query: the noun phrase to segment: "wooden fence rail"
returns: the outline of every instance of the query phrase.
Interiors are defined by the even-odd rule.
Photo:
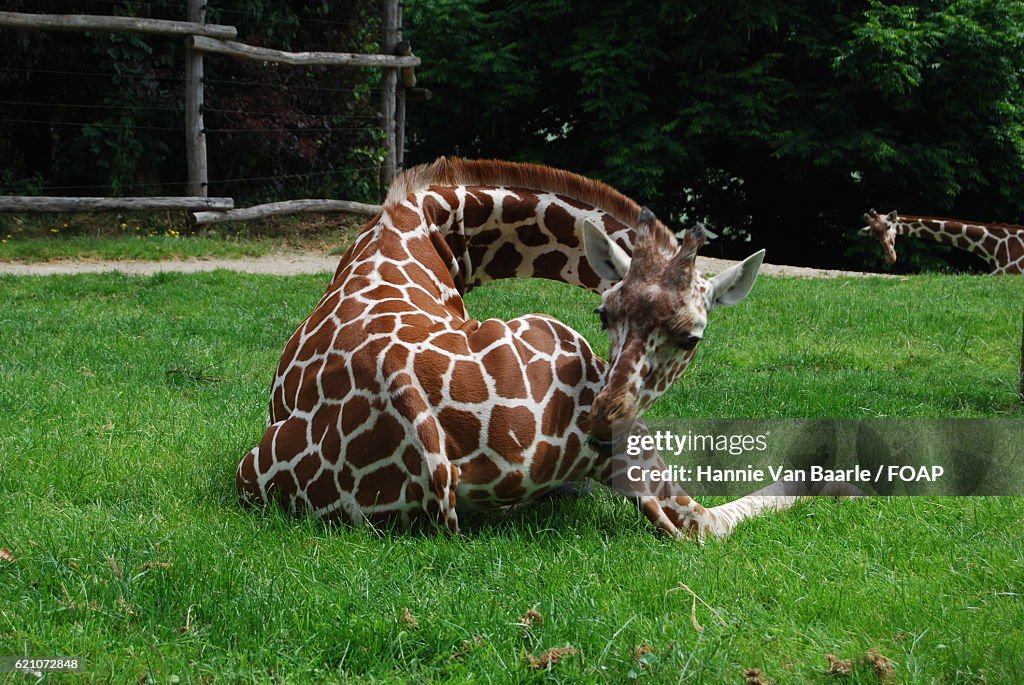
[[[169,209],[170,210],[231,210],[234,206],[233,198],[188,196],[182,197],[71,197],[45,196],[0,196],[0,212],[71,212]]]
[[[237,28],[230,26],[190,22],[116,16],[84,15],[24,14],[26,13],[0,12],[0,27],[5,27],[28,30],[47,30],[85,32],[128,32],[175,36],[183,36],[196,35],[214,38],[231,39],[237,37]]]
[[[332,212],[341,212],[374,216],[383,210],[381,206],[350,201],[319,199],[298,199],[224,211],[199,211],[191,213],[191,222],[195,225],[199,225],[237,221],[247,221],[261,219],[272,216],[309,212],[327,213]]]
[[[322,52],[288,52],[265,48],[250,46],[239,42],[219,40],[197,35],[188,37],[186,44],[188,48],[204,52],[217,53],[239,58],[294,65],[341,66],[364,67],[412,67],[420,64],[420,58],[413,56],[399,56],[384,54],[365,54]]]
[[[295,200],[235,210],[232,198],[207,198],[209,181],[204,119],[204,54],[213,53],[280,64],[384,68],[384,84],[381,107],[387,152],[382,168],[382,184],[386,189],[404,163],[405,90],[415,85],[414,67],[421,63],[408,44],[401,41],[401,0],[383,0],[382,54],[367,54],[324,52],[290,52],[252,46],[230,40],[238,36],[236,27],[205,23],[207,0],[188,0],[188,22],[117,16],[40,14],[0,12],[0,27],[24,30],[130,32],[185,37],[185,131],[189,197],[139,197],[123,198],[0,196],[0,212],[66,212],[153,209],[200,210],[191,219],[197,224],[246,220],[305,211],[350,212],[375,215],[379,206],[341,200]],[[430,92],[416,88],[417,99],[429,99]]]

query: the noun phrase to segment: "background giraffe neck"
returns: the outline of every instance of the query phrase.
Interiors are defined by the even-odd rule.
[[[586,258],[583,242],[583,223],[586,218],[604,229],[626,252],[631,254],[634,236],[633,230],[606,211],[548,191],[487,186],[459,186],[448,187],[432,186],[415,194],[415,202],[423,217],[422,227],[442,238],[433,240],[457,287],[463,292],[488,281],[506,278],[542,278],[560,281],[601,293],[612,284],[598,277]],[[412,203],[411,198],[398,209]]]
[[[897,235],[930,239],[940,243],[950,245],[978,255],[994,267],[999,264],[994,251],[994,241],[985,239],[989,236],[988,227],[978,224],[968,224],[950,219],[938,219],[900,216],[895,225]]]

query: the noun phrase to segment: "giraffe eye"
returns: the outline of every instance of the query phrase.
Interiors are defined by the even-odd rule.
[[[701,340],[701,337],[689,334],[684,334],[678,338],[678,342],[677,343],[680,348],[684,350],[693,350]]]
[[[598,314],[600,318],[601,326],[602,330],[606,330],[608,327],[608,320],[607,311],[603,305],[598,307],[594,311],[594,313]]]

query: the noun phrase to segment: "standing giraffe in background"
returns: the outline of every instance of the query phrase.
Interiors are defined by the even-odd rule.
[[[897,235],[924,237],[971,252],[985,259],[991,267],[993,274],[1024,274],[1024,226],[1004,224],[984,224],[948,219],[901,215],[894,211],[884,216],[873,209],[861,217],[868,225],[860,229],[863,234],[872,236],[882,244],[888,264],[896,263],[895,239]]]
[[[391,187],[382,209],[342,258],[327,292],[287,343],[272,386],[269,425],[261,441],[239,464],[235,484],[245,499],[278,502],[290,509],[354,523],[436,524],[458,533],[458,512],[522,503],[570,482],[594,477],[630,497],[659,529],[675,536],[727,536],[739,521],[767,509],[786,507],[796,499],[771,488],[715,508],[703,508],[672,484],[631,486],[622,475],[628,465],[665,468],[656,451],[626,461],[609,448],[612,422],[634,422],[687,367],[704,332],[710,309],[739,302],[752,289],[764,251],[706,281],[696,270],[695,257],[705,238],[702,225],[689,231],[681,243],[653,214],[604,184],[537,165],[443,159],[406,171]],[[467,290],[492,279],[535,276],[567,282],[604,295],[598,312],[611,340],[611,363],[599,359],[583,336],[550,316],[536,315],[480,322],[469,318],[462,297]]]

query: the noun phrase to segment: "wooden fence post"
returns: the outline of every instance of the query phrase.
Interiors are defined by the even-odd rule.
[[[396,80],[396,172],[400,173],[404,168],[404,155],[406,110],[405,83],[404,73],[395,68]],[[404,1],[398,0],[397,6],[395,43],[391,50],[388,54],[396,54],[399,50],[399,46],[403,44],[408,46],[403,39],[403,23]],[[408,52],[411,56],[411,48]]]
[[[122,32],[185,37],[185,122],[187,170],[186,195],[179,197],[140,197],[124,198],[0,196],[0,213],[10,211],[109,211],[117,209],[170,208],[193,210],[229,210],[234,207],[232,198],[209,198],[208,161],[204,119],[204,52],[281,64],[367,67],[384,69],[381,108],[387,153],[381,171],[381,181],[388,187],[404,165],[405,109],[407,99],[421,101],[431,98],[430,90],[416,87],[414,68],[421,63],[408,44],[402,41],[403,0],[383,0],[382,50],[373,54],[322,52],[289,52],[253,46],[231,40],[237,37],[236,27],[206,23],[206,0],[187,0],[188,21],[97,15],[62,15],[0,11],[0,27],[35,30],[85,32]],[[239,217],[275,215],[303,211],[353,211],[367,213],[378,211],[376,206],[313,200],[301,200],[254,207],[250,213],[225,215],[222,220],[235,220]],[[203,223],[214,221],[203,212]]]
[[[382,183],[385,189],[389,188],[400,165],[400,156],[397,137],[397,120],[399,68],[385,68],[382,75],[381,111],[385,133],[385,143],[387,151],[382,170]],[[381,54],[393,55],[401,38],[401,9],[400,0],[384,0],[383,5]],[[404,121],[404,111],[401,117]],[[404,97],[402,103],[404,109]]]
[[[187,194],[199,197],[206,197],[208,193],[208,178],[207,153],[203,113],[204,101],[203,82],[204,74],[203,53],[190,47],[188,38],[186,38],[185,59],[185,118],[188,177]],[[206,0],[188,0],[188,21],[205,24],[206,11]]]

